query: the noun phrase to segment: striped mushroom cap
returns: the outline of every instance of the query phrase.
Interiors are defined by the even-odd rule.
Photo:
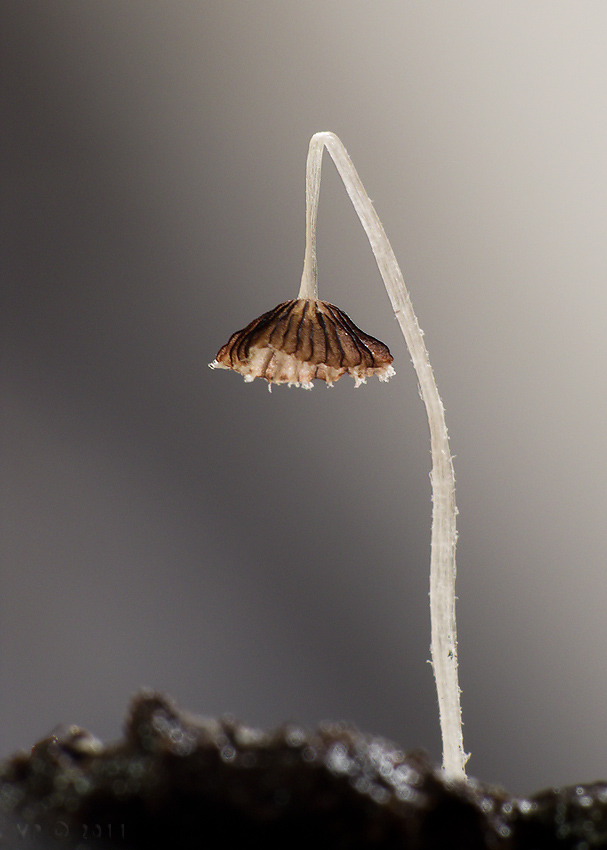
[[[227,344],[220,349],[210,368],[232,369],[242,374],[248,383],[258,377],[267,379],[270,390],[272,383],[281,383],[311,389],[313,378],[323,379],[330,386],[346,372],[354,378],[356,387],[366,382],[366,378],[376,374],[381,381],[386,381],[395,373],[392,364],[393,359],[386,345],[361,331],[344,312],[328,302],[311,299],[295,299],[283,303],[253,321],[243,329],[233,334]]]

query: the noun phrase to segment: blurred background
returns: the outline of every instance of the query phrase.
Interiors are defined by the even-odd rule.
[[[429,657],[430,460],[428,430],[413,371],[365,237],[330,161],[325,159],[319,218],[319,293],[392,348],[397,377],[355,390],[346,377],[332,391],[274,388],[206,367],[230,334],[299,290],[304,244],[304,168],[309,137],[321,129],[341,136],[379,212],[408,282],[446,409],[459,488],[458,627],[465,742],[471,775],[523,794],[547,786],[607,778],[607,474],[607,332],[607,116],[607,8],[603,2],[569,3],[318,0],[234,2],[135,0],[2,0],[1,15],[3,174],[0,754],[30,746],[60,722],[80,724],[106,740],[118,737],[131,693],[145,685],[170,693],[182,708],[205,715],[229,712],[252,725],[344,719],[441,760],[438,714]]]

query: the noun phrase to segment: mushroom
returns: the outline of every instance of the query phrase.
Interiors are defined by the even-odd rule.
[[[310,389],[314,378],[325,380],[329,386],[346,372],[353,376],[357,387],[371,375],[377,375],[381,381],[387,381],[394,373],[391,354],[384,344],[364,333],[339,308],[318,299],[316,248],[316,225],[323,150],[328,149],[367,235],[394,311],[407,345],[418,378],[420,393],[426,407],[430,431],[432,462],[432,515],[430,579],[431,657],[437,689],[443,748],[443,769],[449,778],[464,780],[467,755],[463,748],[455,614],[455,575],[456,515],[454,474],[443,407],[434,379],[423,338],[397,261],[379,218],[343,145],[335,133],[321,132],[311,137],[306,170],[306,246],[301,286],[297,299],[280,304],[233,335],[221,349],[210,367],[231,369],[243,374],[246,382],[261,376],[271,383],[284,383]]]
[[[376,374],[380,381],[387,381],[395,373],[392,364],[393,358],[386,345],[359,329],[342,310],[331,304],[317,299],[298,298],[281,304],[254,320],[243,329],[233,334],[227,344],[222,347],[210,367],[232,369],[243,375],[246,383],[260,377],[267,379],[270,390],[272,383],[285,383],[312,390],[312,379],[323,379],[330,386],[347,372],[354,378],[356,387],[366,382],[366,378]]]

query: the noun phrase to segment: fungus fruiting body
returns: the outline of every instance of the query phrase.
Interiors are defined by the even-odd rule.
[[[323,379],[330,386],[346,373],[354,378],[356,387],[366,382],[367,377],[375,375],[382,381],[386,381],[394,374],[393,359],[386,345],[360,330],[343,311],[331,304],[320,300],[299,298],[281,304],[251,322],[243,329],[233,334],[228,343],[221,348],[211,367],[237,370],[248,383],[257,377],[266,378],[270,389],[273,382],[311,389],[313,379]]]
[[[466,755],[463,749],[455,615],[455,575],[456,515],[454,474],[443,407],[434,379],[424,341],[397,261],[379,218],[343,145],[334,133],[322,132],[314,135],[310,142],[306,171],[306,245],[302,278],[298,298],[279,305],[234,334],[220,350],[211,367],[232,369],[243,374],[246,382],[261,376],[271,383],[284,383],[310,389],[314,378],[325,380],[329,386],[346,372],[353,376],[357,387],[373,374],[384,382],[393,375],[392,356],[385,345],[357,328],[341,310],[318,299],[316,248],[316,225],[323,150],[328,149],[366,233],[412,360],[427,413],[431,440],[432,468],[432,519],[430,587],[431,633],[431,659],[437,688],[443,747],[443,767],[448,777],[465,780]]]

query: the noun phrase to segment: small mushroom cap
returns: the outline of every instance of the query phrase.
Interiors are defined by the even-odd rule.
[[[356,387],[366,382],[366,378],[376,374],[381,381],[386,381],[395,373],[392,364],[393,359],[386,345],[359,329],[344,312],[330,303],[314,299],[295,299],[283,303],[253,321],[243,329],[233,334],[227,344],[220,349],[210,368],[232,369],[242,374],[248,383],[257,377],[266,378],[270,388],[272,383],[285,383],[310,389],[315,378],[326,381],[329,386],[347,372],[354,378]]]

